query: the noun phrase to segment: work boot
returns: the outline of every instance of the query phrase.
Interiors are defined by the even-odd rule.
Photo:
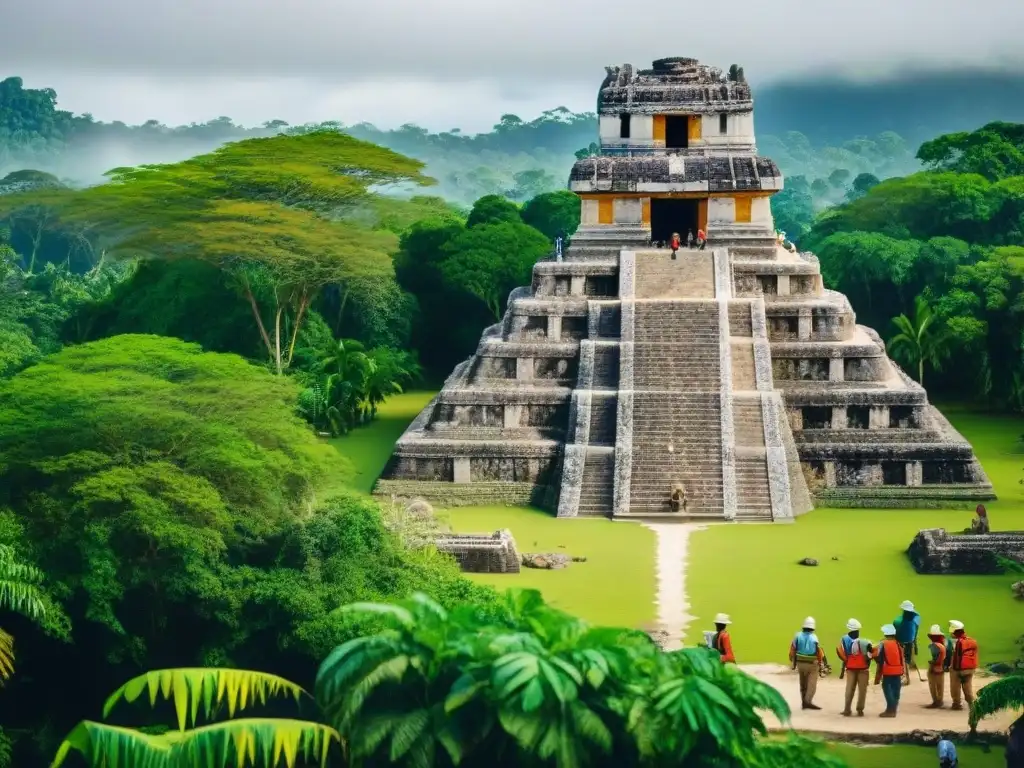
[[[864,711],[862,710],[858,710],[857,712],[857,716],[860,717],[864,717]]]
[[[805,709],[812,710],[816,710],[816,711],[821,709],[822,708],[812,703],[807,703],[804,707]]]
[[[958,703],[952,705],[951,708],[954,711],[962,711],[964,707],[963,706],[963,705]]]
[[[841,711],[841,715],[845,717],[851,717],[852,715],[852,711],[848,709]]]
[[[931,709],[940,709],[944,706],[942,702],[933,702],[924,708]]]
[[[880,713],[879,717],[884,718],[896,718],[896,711],[888,709]]]

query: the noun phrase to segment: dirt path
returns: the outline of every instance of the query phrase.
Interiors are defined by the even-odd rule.
[[[702,530],[705,526],[687,523],[645,523],[657,536],[656,564],[658,585],[656,601],[658,608],[658,623],[660,628],[669,633],[669,639],[666,646],[669,651],[681,648],[683,636],[689,624],[694,618],[689,612],[689,603],[686,591],[686,563],[689,537],[692,532]]]
[[[865,717],[843,717],[845,682],[838,679],[838,666],[829,678],[819,681],[814,702],[823,708],[819,711],[801,710],[797,675],[789,667],[771,664],[740,665],[743,670],[775,688],[785,697],[793,713],[791,726],[799,730],[835,734],[870,734],[905,733],[914,730],[939,730],[968,731],[967,711],[951,711],[947,679],[946,708],[942,710],[923,709],[931,701],[927,685],[913,677],[910,685],[903,688],[899,716],[893,719],[882,719],[877,716],[885,708],[880,686],[869,686]],[[658,585],[656,598],[658,625],[669,634],[667,650],[679,649],[689,624],[695,619],[689,612],[690,606],[686,590],[686,571],[689,536],[708,526],[689,523],[645,523],[657,536],[656,564]],[[979,726],[980,731],[1005,731],[1018,715],[1006,712],[1005,715],[985,719]],[[783,728],[778,721],[768,716],[769,728]]]
[[[835,667],[830,677],[819,681],[814,703],[822,707],[821,711],[805,711],[801,709],[797,674],[787,667],[779,665],[740,665],[743,670],[776,688],[785,697],[793,712],[792,727],[802,731],[817,731],[840,734],[864,734],[903,733],[915,730],[941,730],[968,731],[967,711],[951,711],[947,679],[946,708],[941,710],[923,709],[931,700],[926,683],[919,682],[914,674],[911,684],[903,688],[898,717],[891,720],[877,717],[886,708],[880,686],[870,685],[864,717],[845,717],[840,714],[844,705],[845,681],[838,680],[839,668]],[[1010,712],[1003,715],[987,718],[979,724],[979,731],[1005,731],[1017,716]],[[769,716],[767,720],[770,728],[782,727],[777,720]]]

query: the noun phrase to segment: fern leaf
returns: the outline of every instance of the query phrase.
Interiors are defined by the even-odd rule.
[[[1024,674],[1014,674],[988,684],[979,690],[977,697],[971,708],[969,720],[970,727],[974,729],[979,721],[985,717],[1005,709],[1015,710],[1024,707]]]
[[[301,687],[282,677],[256,671],[216,668],[180,668],[151,671],[130,680],[115,691],[106,701],[103,712],[105,719],[120,700],[132,704],[146,692],[152,707],[160,697],[172,701],[176,712],[179,731],[196,724],[200,710],[206,719],[211,718],[221,705],[226,704],[230,716],[257,703],[265,703],[271,697],[281,696],[293,698],[297,703],[306,692]]]
[[[2,629],[0,629],[0,683],[8,679],[13,675],[14,669],[14,637]]]
[[[299,757],[315,758],[322,767],[326,765],[332,743],[342,743],[339,734],[327,725],[288,719],[255,718],[234,720],[180,732],[173,732],[159,736],[151,736],[129,729],[86,721],[76,727],[61,746],[51,768],[58,768],[72,750],[78,750],[92,765],[103,765],[107,768],[161,768],[186,765],[199,766],[232,765],[236,768],[273,768],[281,764],[293,768]]]

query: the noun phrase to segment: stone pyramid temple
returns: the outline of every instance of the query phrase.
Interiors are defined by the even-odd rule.
[[[743,79],[683,57],[655,61],[652,69],[610,68],[598,95],[601,153],[576,162],[568,186],[582,199],[582,223],[561,260],[553,256],[534,265],[532,285],[512,292],[503,321],[485,330],[475,354],[456,368],[440,392],[403,434],[375,491],[380,495],[417,496],[445,504],[532,504],[555,510],[560,517],[666,518],[785,521],[811,509],[815,501],[835,506],[926,506],[993,498],[991,485],[967,442],[928,401],[926,392],[890,360],[877,332],[858,324],[846,296],[824,288],[816,256],[787,249],[776,235],[769,198],[784,187],[778,166],[756,152],[751,90]],[[700,229],[709,236],[706,250],[682,248],[676,257],[658,244]]]

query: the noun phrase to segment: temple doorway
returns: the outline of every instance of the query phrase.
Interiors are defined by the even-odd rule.
[[[695,237],[699,228],[699,199],[652,198],[651,203],[651,237],[653,241],[670,241],[673,232],[678,232],[684,245],[688,231],[692,231]]]
[[[689,118],[685,115],[680,115],[674,116],[670,115],[666,116],[665,141],[665,145],[667,149],[688,147],[689,137],[688,129],[689,125]]]

